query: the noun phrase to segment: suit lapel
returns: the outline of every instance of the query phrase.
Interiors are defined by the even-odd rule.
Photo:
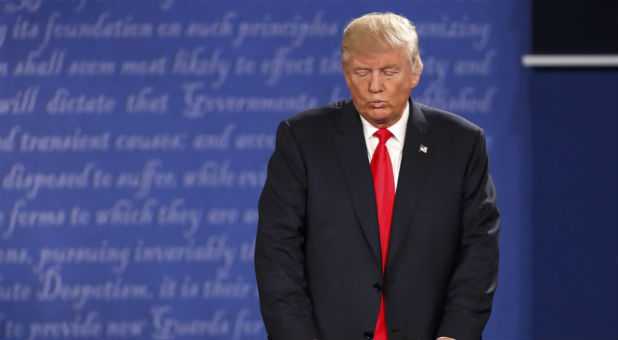
[[[381,266],[381,258],[377,212],[373,183],[363,132],[362,124],[356,110],[351,101],[346,101],[343,106],[342,114],[338,123],[338,128],[341,133],[334,141],[339,158],[347,184],[354,208],[368,244],[376,261],[376,265]]]
[[[424,187],[425,179],[433,151],[431,143],[427,137],[428,133],[428,127],[424,115],[418,106],[410,100],[410,115],[406,130],[406,136],[404,144],[394,207],[387,260],[387,269],[391,262],[395,259],[398,249],[402,246],[402,242],[407,231],[408,225]]]

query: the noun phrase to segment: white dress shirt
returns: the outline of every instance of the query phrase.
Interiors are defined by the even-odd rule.
[[[394,135],[386,141],[386,146],[391,160],[394,178],[395,190],[397,187],[398,177],[399,175],[407,124],[409,116],[409,103],[408,101],[401,117],[394,125],[386,128]],[[369,123],[367,120],[360,116],[363,127],[363,129],[369,161],[371,164],[371,160],[379,142],[379,138],[373,135],[378,129]]]
[[[408,102],[399,121],[387,128],[393,135],[392,137],[387,140],[386,145],[391,160],[395,184],[395,188],[396,190],[399,175],[403,149],[406,132],[407,124],[409,117],[409,102]],[[370,163],[379,142],[379,138],[373,135],[378,129],[371,124],[361,116],[360,116],[363,127],[363,129],[369,160]],[[436,340],[455,340],[454,338],[446,337],[440,337]]]

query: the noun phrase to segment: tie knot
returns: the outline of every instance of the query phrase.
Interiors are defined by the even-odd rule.
[[[387,140],[393,135],[389,130],[385,128],[382,128],[377,131],[373,134],[378,138],[379,138],[379,143],[386,143]]]

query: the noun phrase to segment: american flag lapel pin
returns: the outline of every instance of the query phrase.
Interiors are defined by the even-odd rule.
[[[425,153],[425,155],[428,151],[428,147],[422,144],[421,144],[419,148],[419,152]]]

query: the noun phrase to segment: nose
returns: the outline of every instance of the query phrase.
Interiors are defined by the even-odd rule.
[[[378,93],[383,91],[383,86],[382,81],[380,75],[380,73],[376,73],[374,72],[371,76],[369,87],[369,91],[372,93]]]

